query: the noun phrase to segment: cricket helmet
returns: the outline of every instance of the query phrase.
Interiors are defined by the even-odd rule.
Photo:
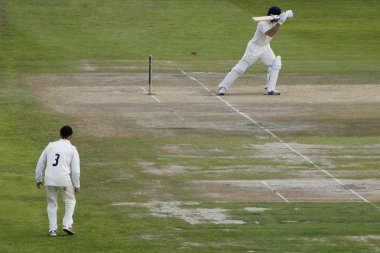
[[[281,8],[276,6],[273,6],[269,8],[267,16],[268,14],[268,16],[273,15],[280,15],[281,13]]]
[[[73,131],[71,127],[69,126],[64,126],[60,129],[60,133],[61,137],[65,138],[71,136],[73,133]]]

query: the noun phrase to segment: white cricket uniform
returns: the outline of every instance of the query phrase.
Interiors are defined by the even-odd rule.
[[[275,26],[275,22],[266,21],[262,21],[258,23],[256,31],[252,39],[248,42],[246,50],[242,58],[231,70],[224,79],[218,86],[219,88],[223,87],[223,88],[227,89],[235,82],[237,78],[241,75],[253,64],[257,61],[260,60],[268,66],[268,73],[275,62],[276,57],[274,53],[269,44],[272,39],[272,37],[265,34],[268,30]]]
[[[268,45],[272,39],[273,38],[269,36],[265,34],[265,33],[273,27],[277,23],[273,23],[269,21],[262,21],[258,23],[256,31],[253,37],[249,43],[248,44],[248,45],[254,43],[257,45],[262,46]]]
[[[62,192],[62,196],[65,203],[65,214],[63,220],[63,225],[71,228],[73,221],[72,217],[74,212],[76,201],[74,192],[74,188],[80,188],[80,161],[78,152],[75,146],[74,147],[68,139],[61,139],[57,141],[49,143],[42,153],[38,161],[36,168],[36,182],[42,182],[43,177],[42,174],[46,163],[45,178],[44,182],[46,190],[48,207],[47,208],[50,226],[50,231],[57,229],[57,213],[58,205],[57,198],[58,192]]]

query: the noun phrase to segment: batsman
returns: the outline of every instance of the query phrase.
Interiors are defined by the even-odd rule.
[[[222,81],[218,84],[218,95],[224,95],[228,89],[237,79],[240,76],[254,63],[259,60],[268,66],[267,78],[265,88],[265,94],[270,95],[281,95],[276,89],[276,85],[280,69],[281,69],[281,56],[276,56],[270,46],[270,42],[272,39],[278,32],[286,20],[293,17],[293,12],[290,10],[282,12],[280,8],[276,6],[269,8],[269,9],[267,14],[270,20],[265,20],[258,23],[256,31],[252,39],[248,43],[245,53],[241,59],[230,71]]]

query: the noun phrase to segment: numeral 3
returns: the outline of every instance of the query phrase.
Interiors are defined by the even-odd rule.
[[[54,165],[54,167],[58,165],[59,162],[60,154],[55,154],[56,158],[55,159],[55,163],[52,164],[53,167]]]

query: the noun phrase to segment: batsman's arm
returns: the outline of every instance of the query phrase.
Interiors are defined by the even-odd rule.
[[[266,32],[265,33],[266,35],[272,37],[277,34],[278,31],[280,30],[281,26],[278,22],[277,24]]]
[[[284,12],[279,15],[279,19],[274,27],[265,32],[266,35],[272,37],[277,34],[277,33],[280,29],[280,28],[285,21],[287,20],[288,16],[288,12]]]

